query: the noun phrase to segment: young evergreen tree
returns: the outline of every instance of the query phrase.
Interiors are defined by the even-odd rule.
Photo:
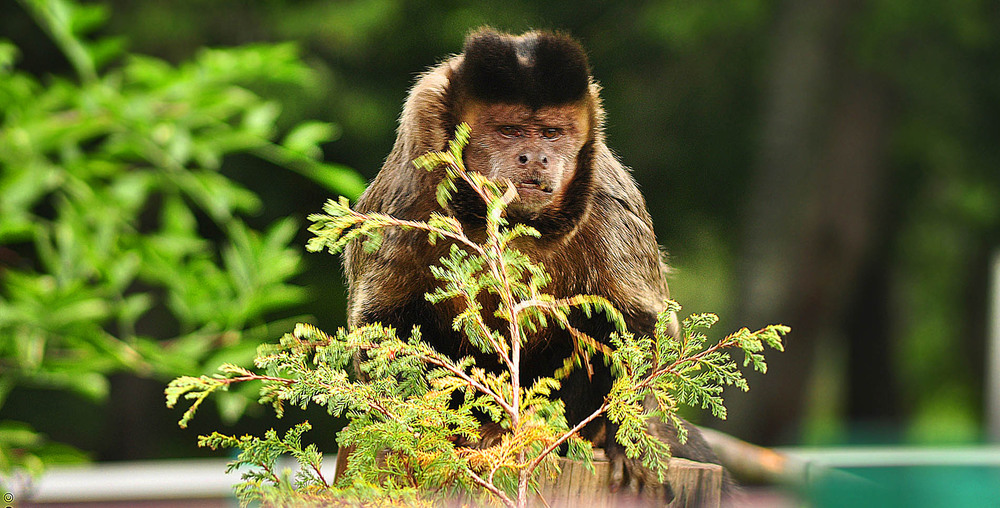
[[[765,345],[782,350],[781,337],[790,329],[776,324],[754,332],[743,329],[711,345],[703,332],[718,320],[713,314],[696,315],[685,320],[680,341],[667,334],[669,318],[681,307],[666,301],[653,338],[630,334],[620,313],[605,299],[587,294],[559,299],[544,292],[550,276],[513,245],[519,236],[540,236],[534,228],[506,222],[504,209],[518,195],[509,181],[492,181],[477,173],[467,172],[461,156],[470,131],[463,123],[445,152],[432,152],[414,161],[418,167],[447,172],[437,191],[438,201],[445,206],[460,179],[471,187],[487,206],[485,239],[481,244],[470,239],[457,219],[435,213],[425,222],[400,220],[384,214],[354,212],[345,199],[327,202],[323,214],[313,214],[309,250],[339,253],[351,242],[362,241],[366,249],[378,249],[385,229],[404,228],[426,231],[430,242],[450,242],[450,254],[430,269],[441,285],[425,297],[433,303],[456,299],[464,310],[454,317],[454,326],[475,349],[499,359],[500,371],[486,371],[471,357],[449,359],[424,342],[417,327],[405,338],[377,323],[330,335],[303,323],[278,343],[259,348],[255,370],[224,364],[215,376],[179,377],[166,388],[167,404],[172,408],[182,397],[193,401],[179,423],[183,428],[209,394],[246,381],[261,381],[260,402],[270,404],[280,418],[286,404],[304,407],[314,403],[350,421],[338,438],[340,445],[354,447],[344,485],[334,485],[322,472],[322,456],[313,445],[302,446],[302,434],[311,427],[307,422],[295,426],[282,437],[272,430],[262,438],[228,436],[217,433],[198,439],[201,446],[235,448],[241,452],[229,469],[251,466],[236,489],[242,503],[255,501],[283,505],[315,502],[376,505],[400,502],[426,504],[457,498],[522,507],[536,494],[544,472],[558,474],[557,449],[565,447],[566,456],[590,464],[593,448],[577,432],[601,414],[620,426],[616,437],[629,455],[663,477],[671,453],[666,444],[648,433],[648,419],[661,418],[684,432],[676,414],[681,403],[709,409],[721,419],[726,415],[721,394],[725,384],[749,388],[729,351],[743,350],[744,364],[762,372],[767,368],[762,352]],[[602,406],[581,422],[567,422],[563,402],[553,396],[569,369],[586,368],[597,355],[610,366],[617,379]],[[569,329],[577,347],[560,372],[535,380],[531,386],[520,385],[520,352],[533,332],[550,325]],[[572,326],[568,318],[571,309],[602,313],[617,329],[606,346]],[[479,442],[482,414],[504,431],[494,443],[464,446]],[[297,472],[279,471],[278,459],[290,455],[301,465]],[[484,311],[500,317],[508,329],[496,330],[486,325]],[[483,309],[479,298],[485,291],[497,296],[497,308]],[[650,395],[659,403],[657,411],[645,411],[642,401]],[[348,373],[356,359],[361,372],[355,379]]]

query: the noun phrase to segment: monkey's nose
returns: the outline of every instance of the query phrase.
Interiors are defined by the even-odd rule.
[[[517,159],[519,164],[523,166],[528,164],[533,161],[539,163],[543,166],[547,166],[548,162],[547,156],[543,154],[527,153],[521,153]]]

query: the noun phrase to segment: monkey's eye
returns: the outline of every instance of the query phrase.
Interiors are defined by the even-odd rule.
[[[541,131],[541,135],[543,139],[553,140],[559,138],[562,134],[561,130],[557,128],[543,128]]]
[[[517,137],[521,137],[522,133],[521,129],[515,126],[505,125],[499,127],[498,131],[502,136],[510,138]]]

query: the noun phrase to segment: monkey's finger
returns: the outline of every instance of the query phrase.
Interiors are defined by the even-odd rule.
[[[613,493],[619,492],[628,480],[628,476],[625,465],[625,460],[624,456],[610,457],[609,489]]]

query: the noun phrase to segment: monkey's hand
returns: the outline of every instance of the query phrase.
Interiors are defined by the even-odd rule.
[[[610,466],[609,471],[608,485],[611,492],[627,496],[644,497],[649,495],[648,489],[663,489],[662,501],[667,504],[673,500],[674,494],[669,482],[659,483],[656,472],[645,467],[640,459],[631,459],[627,457],[623,446],[615,440],[616,426],[609,422],[606,431],[606,440],[604,448]],[[668,426],[658,421],[650,430],[657,438],[668,442],[674,450],[676,439],[676,432],[672,433],[672,439],[666,431]]]
[[[614,438],[616,427],[609,423],[606,431],[605,452],[610,464],[609,488],[614,492],[637,496],[641,494],[648,499],[650,489],[657,491],[662,490],[662,499],[664,503],[670,503],[676,495],[668,482],[659,483],[656,472],[645,467],[639,459],[628,459],[623,448]],[[682,445],[677,438],[677,430],[674,425],[651,419],[649,431],[653,436],[669,445],[673,456],[705,463],[721,463],[711,449],[698,428],[682,420],[687,432],[687,439]],[[730,491],[731,483],[729,475],[724,473],[723,484],[723,491]],[[655,496],[660,497],[660,493],[656,491]]]

